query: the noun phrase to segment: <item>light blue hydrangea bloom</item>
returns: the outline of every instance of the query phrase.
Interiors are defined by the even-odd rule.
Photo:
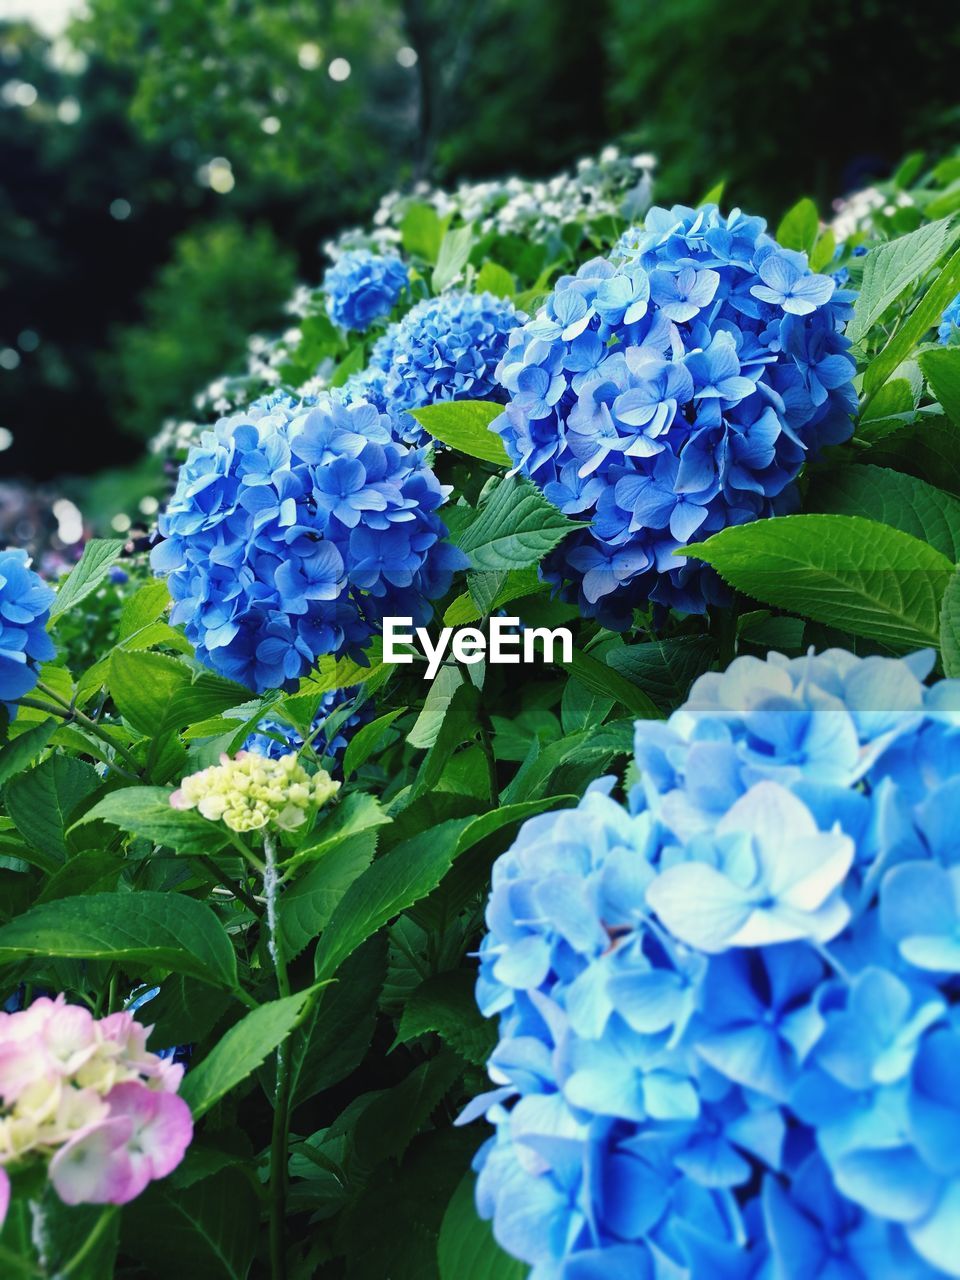
[[[611,797],[612,780],[592,787],[577,808],[532,818],[494,866],[476,994],[482,1012],[499,1017],[500,1041],[488,1065],[494,1089],[470,1105],[462,1120],[485,1114],[495,1131],[476,1156],[478,1206],[504,1248],[531,1266],[531,1280],[818,1278],[822,1280],[933,1280],[960,1276],[960,834],[960,681],[924,685],[935,658],[929,652],[898,660],[830,651],[800,659],[739,657],[725,672],[703,676],[669,722],[639,722],[635,733],[639,780],[626,807]]]
[[[12,548],[0,551],[0,701],[11,720],[16,713],[15,701],[29,693],[36,685],[39,678],[39,664],[55,657],[55,648],[46,630],[50,609],[56,594],[30,567],[30,560],[25,550]]]
[[[388,315],[409,287],[409,270],[399,257],[388,255],[380,255],[361,249],[343,253],[326,273],[322,285],[328,313],[336,325],[363,334],[378,320]]]
[[[960,294],[958,294],[948,306],[942,316],[938,331],[939,341],[945,345],[951,342],[960,340]]]
[[[183,624],[201,662],[257,691],[289,686],[310,669],[319,655],[348,653],[361,660],[365,645],[387,615],[413,616],[421,626],[433,615],[429,601],[444,594],[466,557],[444,540],[447,530],[435,513],[448,494],[427,464],[424,452],[408,449],[392,437],[389,421],[366,402],[346,406],[333,399],[307,405],[277,394],[221,420],[193,447],[180,471],[176,491],[158,524],[163,540],[152,552],[153,569],[167,576],[174,603],[172,622]]]
[[[854,365],[842,332],[852,295],[839,292],[832,277],[812,273],[803,254],[783,249],[765,233],[765,221],[735,211],[726,217],[712,206],[650,210],[644,226],[627,231],[611,259],[596,258],[560,281],[537,316],[514,333],[497,373],[510,403],[494,424],[515,463],[562,511],[591,525],[568,538],[546,562],[546,576],[587,614],[618,630],[628,625],[634,608],[653,602],[695,612],[723,597],[717,576],[676,552],[727,526],[795,509],[797,472],[824,446],[844,441],[852,431]]]
[[[495,374],[511,333],[526,319],[509,300],[486,293],[478,295],[456,289],[418,303],[374,344],[366,371],[348,380],[343,393],[347,402],[363,397],[391,416],[398,435],[410,443],[421,444],[431,438],[410,415],[409,410],[444,401],[467,399],[506,400]]]

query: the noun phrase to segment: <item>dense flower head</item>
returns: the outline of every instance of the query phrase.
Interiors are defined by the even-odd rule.
[[[203,817],[211,821],[223,821],[227,827],[236,832],[251,832],[271,827],[290,832],[303,825],[309,815],[324,805],[339,789],[340,783],[332,780],[327,772],[321,769],[310,775],[304,768],[295,752],[274,759],[252,751],[240,751],[233,757],[222,753],[220,763],[183,778],[179,788],[171,793],[170,802],[175,809],[187,810],[196,808]]]
[[[578,808],[534,817],[495,864],[476,995],[483,1013],[500,1017],[500,1040],[488,1067],[496,1089],[471,1105],[463,1119],[485,1112],[496,1132],[477,1155],[479,1207],[505,1248],[532,1266],[531,1280],[627,1277],[720,1280],[788,1275],[854,1280],[960,1276],[960,1018],[960,681],[924,685],[935,656],[923,653],[899,660],[829,651],[797,659],[740,657],[724,673],[704,675],[669,722],[639,722],[636,733],[637,782],[626,807],[611,798],[611,780],[591,787]]]
[[[399,257],[373,253],[360,249],[344,253],[326,273],[323,283],[328,313],[333,321],[342,328],[360,333],[366,332],[374,322],[388,315],[409,287],[409,270]]]
[[[64,1203],[125,1203],[139,1195],[151,1181],[167,1176],[181,1162],[192,1137],[192,1114],[177,1093],[184,1068],[145,1048],[152,1027],[143,1027],[128,1010],[97,1020],[86,1007],[69,1005],[62,995],[54,999],[40,997],[24,1010],[0,1013],[0,1224],[5,1214],[10,1195],[10,1173],[41,1163],[48,1167],[50,1181]]]
[[[4,706],[11,719],[15,713],[13,702],[29,693],[38,682],[38,664],[54,657],[55,650],[46,629],[50,609],[56,594],[30,567],[30,559],[23,549],[0,550],[0,705]]]
[[[509,300],[488,293],[476,294],[453,290],[418,303],[374,344],[367,370],[347,381],[343,394],[348,402],[364,397],[392,417],[398,435],[415,445],[430,438],[410,415],[409,411],[442,401],[465,399],[504,399],[494,375],[511,333],[526,319]]]
[[[537,316],[514,333],[496,375],[511,399],[495,424],[514,462],[563,512],[591,524],[566,540],[545,564],[548,579],[573,584],[568,592],[586,614],[621,629],[646,601],[700,612],[719,586],[713,573],[676,553],[726,526],[791,510],[796,500],[794,481],[804,461],[852,434],[853,366],[842,331],[849,295],[838,294],[832,278],[812,273],[803,254],[783,249],[764,233],[765,222],[736,210],[725,217],[712,204],[701,209],[652,209],[643,225],[625,233],[612,259],[596,258],[560,281]]]
[[[333,690],[323,694],[311,726],[310,737],[315,753],[319,756],[330,758],[339,766],[348,745],[355,732],[371,719],[373,703],[367,702],[343,717],[343,707],[352,701],[357,692],[356,688]],[[269,715],[263,718],[244,742],[243,749],[276,760],[282,756],[300,750],[305,741],[293,725],[277,716]]]
[[[365,401],[348,406],[327,398],[311,406],[277,394],[219,421],[191,450],[179,473],[177,489],[158,525],[165,540],[152,550],[153,569],[166,575],[174,603],[172,622],[182,622],[201,662],[257,691],[290,685],[309,670],[319,655],[351,653],[358,658],[386,615],[416,616],[421,626],[432,616],[429,601],[445,593],[464,556],[443,540],[447,531],[435,513],[447,494],[428,465],[424,451],[409,450],[392,436],[387,419]]]
[[[938,330],[938,337],[941,344],[946,344],[960,341],[960,294],[958,294],[943,312]]]

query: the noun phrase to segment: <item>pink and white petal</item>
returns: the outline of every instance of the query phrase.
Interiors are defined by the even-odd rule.
[[[50,1181],[62,1201],[70,1206],[84,1203],[103,1204],[124,1204],[142,1191],[126,1149],[133,1132],[133,1126],[129,1117],[108,1118],[79,1133],[56,1152],[49,1165]]]
[[[125,1116],[134,1128],[128,1150],[135,1167],[139,1167],[141,1160],[145,1162],[149,1178],[164,1178],[180,1164],[193,1137],[193,1119],[188,1105],[176,1094],[153,1090],[137,1082],[127,1082],[114,1087],[106,1097],[113,1116]]]

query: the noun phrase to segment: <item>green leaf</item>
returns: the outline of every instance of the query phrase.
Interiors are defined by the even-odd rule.
[[[685,699],[694,680],[708,668],[716,653],[716,645],[709,636],[685,636],[674,638],[620,646],[610,650],[606,658],[607,663],[645,691],[661,712],[669,712]]]
[[[660,711],[643,690],[607,663],[575,649],[571,663],[560,664],[587,688],[601,695],[612,697],[633,714],[645,718],[660,718]]]
[[[835,257],[836,247],[836,238],[834,232],[828,227],[819,236],[809,256],[809,265],[814,273],[822,273],[829,267]]]
[[[937,324],[943,311],[960,290],[960,251],[957,251],[947,262],[913,311],[900,326],[886,345],[867,367],[863,379],[863,393],[868,399],[907,358],[928,331]]]
[[[50,718],[30,727],[0,750],[0,786],[4,785],[9,779],[27,768],[47,745],[58,727],[58,720]]]
[[[403,218],[401,225],[402,246],[408,255],[422,259],[431,264],[436,262],[444,231],[444,224],[433,207],[424,203],[411,204]]]
[[[430,684],[419,715],[407,736],[407,741],[412,748],[417,749],[431,748],[435,744],[445,717],[455,694],[465,681],[460,667],[444,665]]]
[[[460,400],[441,402],[411,410],[412,416],[435,438],[463,454],[509,468],[511,460],[499,435],[489,429],[491,423],[503,414],[503,406],[485,401]]]
[[[440,1280],[523,1280],[528,1271],[525,1265],[504,1253],[495,1242],[490,1224],[479,1218],[475,1204],[475,1174],[468,1172],[458,1186],[445,1212],[438,1241],[437,1255]]]
[[[942,420],[933,420],[902,428],[886,436],[870,450],[869,456],[872,462],[917,476],[954,495],[960,496],[960,429]]]
[[[51,620],[55,619],[90,595],[100,584],[122,552],[124,544],[122,540],[104,539],[93,539],[86,544],[80,560],[57,590],[57,595],[50,612]]]
[[[440,244],[431,283],[433,292],[439,294],[460,275],[467,263],[475,241],[471,224],[446,231]]]
[[[291,1084],[294,1107],[339,1083],[358,1068],[369,1048],[377,1022],[378,1003],[386,972],[387,943],[383,934],[370,938],[343,963],[338,980],[324,989],[315,1007],[294,1035],[290,1046]]]
[[[455,819],[444,823],[397,846],[382,856],[347,889],[322,936],[315,958],[316,978],[320,980],[332,977],[341,963],[364,941],[390,920],[430,892],[440,881],[452,862],[460,835],[469,820]]]
[[[362,342],[351,348],[341,361],[337,365],[330,379],[330,387],[335,388],[343,386],[351,375],[362,371],[366,365],[366,348]]]
[[[317,670],[308,678],[301,681],[299,694],[317,697],[327,692],[365,684],[370,691],[380,686],[393,670],[392,665],[385,665],[382,660],[382,642],[378,639],[364,652],[369,664],[365,666],[349,658],[334,659],[330,654],[322,656],[317,665]]]
[[[583,523],[570,520],[545,499],[530,481],[516,476],[504,478],[495,488],[477,517],[455,540],[461,549],[470,556],[473,570],[523,569],[538,564],[541,559],[575,529],[583,527]]]
[[[934,394],[953,425],[960,431],[960,346],[945,347],[927,349],[919,357],[920,366]]]
[[[819,216],[815,203],[808,198],[802,198],[785,215],[779,225],[775,237],[781,246],[787,249],[811,253],[816,242],[819,229]]]
[[[362,767],[381,747],[393,722],[407,710],[404,706],[390,711],[361,727],[350,741],[344,754],[342,767],[344,779],[348,779]]]
[[[950,578],[942,601],[940,647],[944,672],[949,677],[960,677],[960,569]]]
[[[59,862],[68,856],[66,833],[81,804],[104,784],[92,765],[73,757],[55,754],[34,768],[13,778],[5,788],[4,797],[8,813],[23,836],[39,850]]]
[[[469,590],[455,599],[445,611],[443,622],[445,626],[459,626],[477,621],[484,615],[478,600],[483,593],[483,588],[476,589],[480,580],[499,581],[502,576],[498,570],[468,573]],[[509,571],[496,595],[485,611],[489,614],[515,600],[547,590],[536,569],[532,567],[526,569]]]
[[[191,672],[184,664],[173,658],[153,652],[116,649],[112,656],[108,683],[114,701],[122,716],[142,735],[151,736],[164,731],[166,720],[176,695],[191,683]]]
[[[127,787],[107,794],[82,817],[81,823],[100,820],[119,827],[129,833],[168,847],[180,853],[210,853],[222,848],[229,842],[223,825],[204,819],[197,810],[176,810],[170,803],[171,791],[161,787]]]
[[[697,207],[709,204],[719,204],[722,199],[726,186],[726,180],[722,179],[709,188],[708,190],[697,203]]]
[[[862,516],[891,526],[929,543],[955,564],[960,558],[960,500],[914,477],[887,468],[870,465],[854,465],[825,472],[812,483],[807,506],[831,514]]]
[[[391,819],[374,796],[361,792],[353,792],[342,802],[325,813],[307,841],[284,865],[284,874],[288,874],[307,861],[316,861],[326,856],[344,840],[357,834],[389,823]]]
[[[436,738],[420,766],[409,796],[410,801],[426,791],[432,790],[439,782],[458,747],[476,738],[479,709],[479,691],[472,683],[464,682],[455,690],[445,713]]]
[[[48,878],[36,900],[39,903],[96,892],[113,892],[126,863],[123,857],[115,853],[92,849],[82,851],[71,857]]]
[[[702,544],[685,548],[685,553],[710,563],[729,584],[753,598],[846,631],[883,642],[898,649],[939,643],[939,605],[953,566],[940,551],[898,530],[860,517],[833,515],[797,515],[762,520],[726,529]]]
[[[253,1010],[227,1031],[220,1041],[198,1064],[193,1066],[181,1085],[180,1094],[190,1107],[195,1119],[199,1118],[260,1066],[271,1052],[283,1043],[297,1024],[311,993],[306,991],[263,1004]]]
[[[134,893],[104,893],[64,899],[39,905],[0,928],[0,964],[12,963],[28,957],[97,959],[153,966],[194,976],[210,983],[233,989],[237,983],[236,958],[231,941],[213,911],[204,904],[180,894],[145,890]]]
[[[401,1083],[382,1093],[371,1102],[359,1119],[355,1134],[355,1149],[360,1162],[369,1167],[389,1158],[399,1159],[417,1132],[427,1121],[462,1072],[462,1064],[453,1054],[443,1053],[417,1066]]]
[[[287,887],[280,899],[279,919],[285,954],[292,959],[325,929],[340,901],[352,883],[370,866],[377,848],[378,832],[372,829],[347,838]]]
[[[226,1168],[190,1186],[188,1193],[166,1182],[155,1183],[123,1212],[123,1251],[143,1261],[150,1275],[202,1276],[204,1280],[247,1280],[260,1235],[260,1207],[250,1179],[234,1168]]]
[[[117,635],[119,641],[127,640],[162,617],[170,601],[169,592],[165,578],[157,578],[143,585],[131,596],[124,601],[121,612]]]
[[[468,1061],[479,1067],[485,1064],[496,1043],[497,1034],[494,1022],[483,1018],[478,1009],[474,992],[476,975],[463,969],[436,973],[429,978],[409,996],[405,1004],[396,1036],[395,1046],[431,1033],[439,1035],[446,1045]]]
[[[852,342],[858,343],[875,322],[907,287],[919,280],[946,253],[960,233],[960,227],[951,227],[949,218],[924,225],[911,233],[872,248],[865,260],[862,283],[852,319],[845,332]]]
[[[516,291],[516,282],[510,272],[495,262],[487,260],[482,266],[478,274],[476,282],[476,288],[478,292],[488,292],[496,296],[511,299]]]

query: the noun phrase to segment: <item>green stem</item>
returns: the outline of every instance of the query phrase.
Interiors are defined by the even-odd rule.
[[[284,1236],[285,1230],[291,1082],[288,1043],[283,1041],[278,1047],[276,1057],[276,1080],[271,1148],[270,1179],[270,1252],[272,1280],[286,1280]],[[265,859],[264,894],[266,901],[267,948],[274,966],[280,997],[290,995],[290,987],[278,924],[278,901],[280,889],[274,836],[267,833],[264,842]]]
[[[68,703],[41,682],[36,686],[54,705],[43,703],[31,698],[20,698],[20,704],[52,714],[68,722],[75,722],[121,757],[133,772],[132,777],[135,782],[140,780],[141,767],[135,756],[126,748],[115,742],[98,724],[76,708]],[[122,773],[109,759],[107,763]]]
[[[224,886],[258,918],[263,914],[261,906],[242,884],[235,880],[220,869],[210,855],[198,855],[198,860],[211,877],[215,883]]]
[[[94,1250],[100,1243],[112,1225],[119,1211],[118,1206],[108,1206],[101,1214],[97,1222],[85,1241],[64,1267],[57,1272],[55,1280],[66,1280],[80,1268],[88,1259]]]

